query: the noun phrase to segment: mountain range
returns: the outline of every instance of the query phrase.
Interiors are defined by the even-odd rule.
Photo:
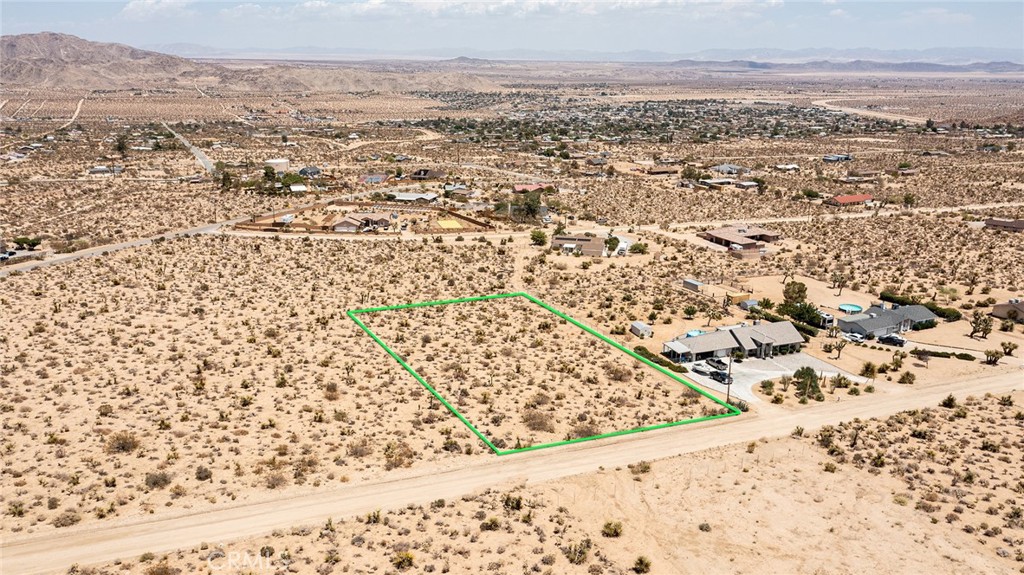
[[[481,58],[470,53],[446,59],[373,59],[365,52],[360,59],[325,58],[322,48],[292,49],[303,54],[265,54],[260,62],[251,57],[240,62],[235,54],[208,52],[194,45],[163,46],[163,50],[191,53],[190,58],[118,44],[93,42],[70,35],[46,32],[34,34],[0,36],[0,80],[3,84],[82,89],[122,89],[138,87],[208,87],[226,91],[265,91],[269,87],[280,87],[287,90],[335,92],[435,90],[439,88],[471,91],[494,90],[514,72],[522,73],[522,62]],[[577,82],[587,78],[614,81],[656,76],[663,81],[676,81],[711,72],[737,73],[810,73],[966,73],[1019,74],[1024,72],[1023,64],[1007,61],[948,64],[916,61],[840,60],[783,61],[773,62],[751,59],[710,60],[687,58],[641,62],[633,60],[608,62],[606,67],[593,62],[590,70],[580,69],[572,75]],[[739,54],[751,56],[747,51],[704,52],[704,55]],[[560,77],[550,69],[558,64],[549,62],[538,65],[548,68],[549,78]],[[632,58],[653,57],[646,53],[626,53]],[[948,52],[934,52],[935,58]],[[766,52],[781,57],[782,52]]]

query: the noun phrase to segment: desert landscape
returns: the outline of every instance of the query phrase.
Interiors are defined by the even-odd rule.
[[[1016,62],[949,64],[869,62],[565,62],[486,59],[360,60],[189,58],[53,33],[0,35],[0,308],[1,511],[2,571],[14,573],[682,573],[1024,572],[1024,360],[1024,82]],[[550,306],[564,318],[525,297],[477,298],[521,292]]]

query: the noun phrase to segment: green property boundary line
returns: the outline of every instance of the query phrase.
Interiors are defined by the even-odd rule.
[[[740,415],[740,410],[716,397],[687,380],[641,356],[595,330],[525,292],[513,293],[414,303],[350,310],[346,314],[351,319],[424,387],[497,455],[501,456],[530,451],[637,433],[695,423]],[[516,449],[502,450],[497,447],[399,355],[356,316],[362,314],[395,310],[474,302],[515,297],[522,297],[617,349],[631,357],[695,391],[719,405],[727,409],[726,413],[605,433],[586,437],[547,443]]]

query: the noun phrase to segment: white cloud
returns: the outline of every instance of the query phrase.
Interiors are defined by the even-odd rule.
[[[675,16],[683,16],[697,19],[717,14],[750,15],[767,8],[782,6],[784,0],[761,0],[754,2],[747,0],[355,0],[351,1],[307,0],[302,2],[269,4],[241,4],[220,10],[222,15],[265,16],[292,20],[314,18],[330,19],[377,18],[427,15],[440,18],[480,17],[524,17],[554,15],[595,15],[606,13],[652,12],[658,11]],[[159,2],[171,0],[135,0],[141,2]]]
[[[937,7],[930,7],[911,12],[905,13],[907,20],[911,21],[942,25],[964,25],[973,23],[975,19],[973,15],[960,12],[955,12],[945,8]]]
[[[188,16],[195,13],[188,9],[188,5],[193,3],[193,0],[131,0],[125,4],[118,16],[126,20],[141,21],[172,17]]]
[[[848,18],[850,17],[848,12],[840,8],[836,8],[829,12],[829,16],[836,18]]]

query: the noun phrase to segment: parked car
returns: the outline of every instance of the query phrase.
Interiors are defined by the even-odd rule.
[[[882,344],[895,346],[899,347],[903,347],[906,343],[906,339],[901,336],[897,334],[889,334],[878,338],[878,342]]]
[[[728,374],[724,371],[714,371],[711,375],[712,379],[721,383],[728,385],[733,383],[733,379],[731,375]]]
[[[719,358],[711,358],[706,361],[707,365],[715,369],[723,371],[727,370],[728,368],[727,364]]]
[[[705,364],[701,363],[695,363],[691,368],[692,371],[700,375],[709,376],[715,371]]]
[[[841,336],[848,341],[855,343],[862,343],[866,340],[863,335],[855,333],[845,333]]]

